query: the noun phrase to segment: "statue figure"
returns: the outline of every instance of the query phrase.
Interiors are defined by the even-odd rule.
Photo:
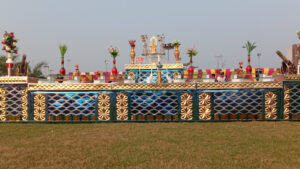
[[[244,76],[245,71],[244,70],[242,64],[243,66],[243,62],[239,62],[239,66],[240,65],[237,71],[237,77],[239,78],[243,78]]]
[[[150,54],[158,53],[157,52],[157,39],[154,37],[153,36],[150,40]]]
[[[27,65],[26,62],[26,56],[25,53],[22,57],[21,65],[20,63],[16,68],[16,76],[28,76],[28,74],[29,70]]]

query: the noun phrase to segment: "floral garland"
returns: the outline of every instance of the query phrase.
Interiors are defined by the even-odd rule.
[[[2,49],[3,50],[4,50],[8,53],[13,53],[17,54],[18,52],[18,48],[16,47],[17,39],[16,40],[13,32],[8,33],[6,30],[3,36],[3,39],[2,44],[4,45]]]

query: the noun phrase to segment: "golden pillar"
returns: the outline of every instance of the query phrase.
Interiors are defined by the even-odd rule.
[[[134,64],[135,56],[136,54],[134,50],[135,46],[131,46],[131,54],[130,52],[131,58],[131,64]]]
[[[175,47],[174,55],[176,59],[176,64],[179,64],[179,56],[180,54],[179,47],[177,44]]]

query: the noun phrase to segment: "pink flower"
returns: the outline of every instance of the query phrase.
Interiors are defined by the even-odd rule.
[[[12,37],[14,37],[14,33],[12,32],[10,33]]]
[[[4,40],[3,42],[2,40],[2,44],[5,44]]]

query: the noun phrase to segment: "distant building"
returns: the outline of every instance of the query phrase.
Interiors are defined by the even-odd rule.
[[[299,45],[297,44],[296,44],[292,45],[292,46],[288,48],[287,57],[288,59],[292,61],[292,62],[295,66],[297,68],[297,72],[299,72],[296,74],[300,74],[300,50],[297,46]]]

